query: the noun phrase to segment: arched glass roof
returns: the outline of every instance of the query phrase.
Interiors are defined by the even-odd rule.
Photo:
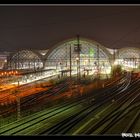
[[[97,43],[90,41],[82,39],[80,39],[80,65],[81,69],[87,68],[90,69],[94,68],[97,64],[98,62],[101,68],[101,66],[106,67],[110,67],[110,57],[109,53],[104,47]],[[77,47],[77,41],[78,40],[74,39],[62,43],[54,47],[53,49],[49,50],[48,55],[47,53],[45,67],[47,68],[52,67],[57,69],[60,65],[61,69],[68,69],[70,64],[70,45],[71,47],[71,59],[73,68],[75,67],[76,70],[77,64],[76,59],[78,55],[76,51]]]
[[[31,69],[35,68],[34,69],[43,67],[43,64],[41,59],[37,54],[32,51],[28,50],[23,50],[18,52],[17,52],[11,56],[10,61],[9,63],[8,61],[8,66],[13,69]]]
[[[121,58],[119,59],[124,58],[140,58],[140,49],[136,48],[123,48],[119,50],[118,51],[118,58]]]
[[[47,57],[48,60],[59,59],[57,58],[61,59],[65,59],[69,58],[70,54],[69,56],[70,52],[70,46],[71,44],[71,49],[72,57],[75,57],[76,55],[75,50],[74,52],[77,42],[77,40],[71,40],[73,41],[66,42],[58,46],[54,49],[49,54]],[[82,40],[80,40],[81,47],[81,51],[80,53],[81,57],[84,56],[92,56],[92,58],[97,58],[98,56],[98,48],[97,44],[94,44],[90,42]],[[106,52],[102,51],[104,50],[100,48],[100,45],[99,48],[99,58],[105,59],[109,59],[107,58],[109,57]]]
[[[30,60],[35,59],[39,59],[40,60],[39,56],[33,52],[28,50],[23,50],[21,51],[20,51],[16,53],[12,56],[12,59],[22,59],[22,60],[26,59]]]

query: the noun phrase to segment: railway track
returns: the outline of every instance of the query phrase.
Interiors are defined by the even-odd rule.
[[[136,123],[140,116],[140,107],[136,112],[136,113],[133,119],[131,119],[129,123],[123,131],[123,133],[128,133],[132,132],[133,129]]]
[[[35,95],[32,95],[23,99],[21,97],[21,108],[23,108],[23,109],[27,107],[28,106],[32,106],[30,105],[35,104],[38,102],[36,101],[41,101],[41,97],[44,97],[45,94],[45,98],[49,98],[55,95],[57,95],[61,93],[61,91],[65,90],[68,86],[69,84],[70,83],[65,83],[62,87],[58,87],[60,88],[58,89],[57,90],[58,86],[50,89],[49,90],[45,92],[41,92]],[[16,105],[15,103],[9,107],[7,108],[9,109],[0,112],[1,117],[3,115],[4,115],[8,114],[14,111],[16,111],[15,107],[16,109]],[[56,91],[53,91],[54,90]]]
[[[103,100],[103,102],[99,104],[97,104],[97,105],[93,107],[93,104],[89,106],[83,110],[79,113],[79,112],[75,115],[70,117],[65,120],[63,121],[65,122],[60,122],[59,126],[58,124],[54,127],[56,128],[53,127],[53,131],[54,133],[54,129],[56,134],[56,129],[58,132],[58,127],[59,129],[61,125],[62,126],[64,127],[60,129],[62,129],[66,131],[68,131],[65,129],[67,126],[67,129],[69,128],[70,129],[74,124],[75,126],[75,122],[76,124],[78,120],[78,123],[80,121],[85,117],[88,115],[87,112],[88,109],[88,113],[90,113],[97,109],[98,107],[102,105],[106,102],[112,99],[115,95],[111,95],[114,96],[106,99],[108,100]],[[17,132],[18,134],[21,130],[20,131],[12,133],[12,135],[16,135]],[[81,116],[80,117],[78,116],[80,113]],[[41,132],[41,133],[38,134],[40,135],[43,133]],[[69,122],[69,124],[65,123],[67,122]],[[51,130],[48,131],[52,131],[52,127],[51,129],[50,127]],[[44,133],[42,134],[46,133],[46,130],[45,132],[43,132]],[[21,131],[24,131],[25,127],[24,129]],[[71,120],[74,122],[69,121]],[[74,118],[74,120],[71,119]],[[65,124],[66,126],[63,125]]]
[[[140,89],[139,88],[136,92],[135,89],[133,89],[133,95],[132,93],[129,97],[129,93],[127,94],[118,102],[119,106],[115,109],[110,112],[105,116],[98,122],[92,127],[87,130],[86,134],[88,134],[95,133],[95,132],[99,134],[105,134],[108,129],[110,129],[116,122],[121,120],[124,116],[123,114],[122,116],[123,112],[124,112],[135,103],[135,99],[136,99],[135,97],[139,96]],[[99,132],[96,132],[96,130],[108,121],[110,121],[111,119],[111,122]],[[124,103],[125,105],[125,106],[121,108],[120,108]],[[134,98],[131,99],[131,102],[130,99],[132,97],[134,96]],[[134,95],[136,94],[137,92],[137,95],[135,96]]]
[[[36,119],[38,119],[37,117]],[[95,95],[94,94],[94,96],[95,96]],[[90,96],[90,98],[91,98],[91,97]]]
[[[97,109],[101,104],[97,105],[95,108],[92,107],[93,105],[89,106],[88,108],[85,109],[85,111],[87,111],[87,109],[89,110],[88,112],[84,112],[84,110],[81,112],[83,115],[81,115],[81,117],[78,118],[76,117],[78,114],[74,117],[75,118],[75,120],[74,119],[70,126],[70,124],[68,124],[69,125],[69,129],[70,129],[70,127],[71,127],[76,124],[75,123],[77,123],[77,120],[78,122],[80,121],[89,114],[88,113],[90,114],[92,112]],[[108,98],[107,100],[105,100],[105,102],[102,103],[102,106],[104,103],[112,99],[113,98],[115,97],[116,94],[113,93],[114,95],[110,96],[110,98]],[[17,132],[15,132],[11,134],[16,134]],[[24,128],[23,130],[29,127]],[[0,133],[1,134],[1,133],[4,133],[4,131]],[[124,84],[122,88],[124,87]],[[118,89],[121,90],[121,88]],[[16,128],[21,126],[18,126]],[[69,118],[71,120],[71,118]],[[65,133],[64,131],[63,133]],[[38,118],[35,118],[38,119]],[[33,120],[30,120],[33,121]],[[40,120],[43,121],[43,120]],[[11,128],[14,129],[14,128]],[[6,130],[9,131],[9,130]],[[26,123],[28,123],[26,122]],[[63,126],[65,128],[65,127]],[[18,131],[18,132],[20,132]],[[102,92],[101,93],[102,93]],[[120,94],[120,93],[119,93]],[[117,95],[118,95],[118,94]],[[64,110],[63,110],[64,111]],[[76,117],[76,118],[75,117]],[[63,123],[62,123],[63,124]],[[30,126],[29,126],[30,127]],[[20,130],[21,131],[21,130]],[[66,131],[66,130],[65,130]]]
[[[2,134],[12,130],[12,132],[14,128],[15,129],[24,125],[25,124],[29,123],[30,121],[30,123],[33,122],[32,126],[33,125],[35,120],[38,122],[35,123],[38,123],[44,120],[42,120],[42,119],[38,121],[39,118],[43,117],[47,115],[48,115],[50,116],[45,118],[45,119],[49,118],[57,114],[65,111],[72,107],[76,107],[74,106],[78,105],[86,100],[86,101],[89,99],[87,98],[88,99],[83,99],[73,103],[65,103],[63,106],[59,107],[55,107],[57,108],[50,110],[52,111],[46,112],[38,116],[34,115],[32,115],[33,118],[26,121],[22,121],[24,122],[20,124],[21,119],[19,122],[18,120],[19,124],[15,124],[17,125],[13,127],[14,126],[10,127],[9,124],[0,128],[0,135],[2,135]],[[22,128],[21,130],[20,128],[20,131],[24,129],[26,128]],[[30,116],[27,116],[27,118],[30,118]],[[57,113],[57,110],[61,110],[59,111]],[[7,129],[4,129],[5,128]]]
[[[53,97],[54,95],[58,95],[58,93],[60,93],[63,89],[64,88],[66,88],[66,85],[68,87],[70,83],[65,83],[63,86],[63,87],[53,93],[51,90],[55,89],[53,90],[57,89],[57,88],[59,85],[55,87],[53,87],[47,91],[45,92],[41,92],[35,95],[31,95],[22,99],[21,97],[21,108],[23,108],[23,109],[27,107],[28,105],[28,109],[29,107],[30,109],[32,104],[37,102],[38,100],[38,103],[42,101],[42,99],[41,101],[42,96],[46,96],[43,98],[48,98],[49,100],[49,97]],[[112,84],[118,84],[119,87],[122,83],[122,82],[126,82],[126,77],[121,77],[121,78],[113,82],[112,83],[111,85],[107,85],[104,89],[103,91],[101,88],[101,91],[98,91],[98,94],[101,94],[105,92],[109,92],[107,91],[110,90],[110,87],[112,91],[112,88],[115,92],[116,91],[120,89],[117,89],[115,85],[113,87]],[[0,112],[0,115],[3,116],[5,115],[13,112],[16,111],[16,104],[14,104],[9,107],[7,108],[9,109]],[[96,91],[95,89],[95,93],[96,95]]]
[[[86,116],[91,113],[94,109],[90,111],[89,111],[81,116],[79,118],[77,115],[77,119],[75,118],[74,118],[72,123],[68,118],[68,120],[64,120],[64,122],[62,122],[59,124],[58,124],[53,128],[50,129],[52,130],[47,130],[43,132],[39,133],[40,134],[45,134],[43,133],[48,134],[64,134],[78,122],[84,118]],[[68,123],[66,125],[66,122],[70,122]]]

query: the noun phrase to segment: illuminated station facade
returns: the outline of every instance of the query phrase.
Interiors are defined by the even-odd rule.
[[[1,56],[0,61],[0,65],[1,71],[5,70],[10,71],[14,70],[27,71],[40,71],[45,73],[43,74],[53,75],[57,74],[66,75],[70,75],[69,71],[71,71],[71,75],[77,74],[80,71],[81,75],[86,74],[91,75],[95,75],[98,73],[102,75],[107,75],[109,76],[111,72],[113,67],[116,65],[120,65],[124,70],[131,71],[139,71],[140,67],[140,49],[138,48],[133,48],[127,47],[119,49],[110,49],[105,47],[99,43],[95,41],[89,39],[81,38],[77,41],[77,37],[72,39],[66,40],[57,44],[50,49],[48,50],[22,50],[5,54],[5,56],[0,55]],[[23,81],[28,78],[23,77]]]

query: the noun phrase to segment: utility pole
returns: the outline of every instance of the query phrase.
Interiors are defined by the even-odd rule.
[[[77,62],[77,93],[79,93],[80,88],[79,90],[78,85],[79,83],[80,85],[80,53],[81,49],[80,44],[81,46],[80,42],[79,35],[77,35],[77,44],[74,45],[77,47],[74,47],[74,51],[76,52],[77,56],[76,60]]]
[[[79,68],[78,66],[79,62],[78,64],[79,58],[77,56],[76,60],[77,64],[77,85],[79,82]]]
[[[70,50],[69,51],[70,55],[69,53],[70,59],[70,86],[71,96],[72,94],[72,73],[71,75],[72,70],[71,65],[72,67],[71,60],[71,43],[70,45]]]
[[[80,55],[81,47],[79,46],[81,46],[80,42],[79,35],[77,35],[77,44],[74,45],[76,46],[75,50],[77,54],[77,59],[76,57],[77,63],[77,81],[80,82]]]
[[[77,44],[78,54],[79,62],[78,60],[79,68],[79,83],[80,81],[80,75],[81,77],[80,72],[80,51],[81,51],[79,39],[79,35],[77,35],[77,42],[78,40]]]
[[[97,45],[97,83],[96,81],[97,84],[96,85],[98,89],[98,85],[100,77],[99,72],[100,72],[99,61],[99,45]]]

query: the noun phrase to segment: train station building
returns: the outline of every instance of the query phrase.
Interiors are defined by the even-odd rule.
[[[80,38],[79,42],[79,46],[80,50],[78,55],[77,46],[77,38],[71,38],[73,39],[66,40],[57,44],[53,46],[50,46],[51,49],[41,50],[21,50],[13,52],[8,53],[8,54],[5,59],[0,60],[2,61],[1,69],[6,69],[11,70],[16,69],[29,70],[27,69],[34,70],[47,69],[51,69],[59,71],[65,71],[70,70],[70,66],[73,74],[77,72],[77,67],[79,67],[79,70],[88,72],[89,74],[96,73],[97,73],[99,70],[101,74],[108,74],[111,72],[111,68],[115,65],[121,65],[123,70],[124,69],[129,70],[135,69],[139,69],[140,67],[140,50],[139,48],[127,47],[123,47],[123,45],[121,49],[112,49],[108,48],[97,42],[93,40],[84,38]]]

